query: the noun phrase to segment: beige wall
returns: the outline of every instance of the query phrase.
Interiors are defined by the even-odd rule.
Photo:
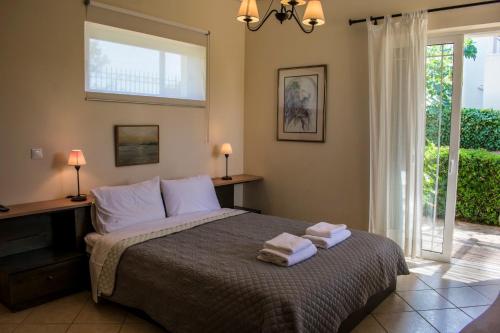
[[[245,33],[243,25],[233,20],[239,3],[235,0],[198,1],[194,0],[100,0],[103,2],[212,31],[212,70],[210,132],[210,143],[206,144],[206,112],[197,109],[84,101],[83,40],[84,7],[81,0],[1,0],[0,5],[0,170],[0,203],[8,204],[55,198],[74,192],[75,184],[74,170],[64,164],[69,149],[82,148],[85,152],[89,164],[82,169],[82,187],[85,192],[93,187],[106,184],[124,184],[159,175],[168,179],[201,173],[223,175],[224,159],[214,155],[214,146],[226,141],[232,142],[235,153],[230,162],[231,173],[248,172],[266,176],[263,184],[246,186],[246,204],[262,208],[269,213],[310,220],[327,219],[346,222],[357,228],[366,228],[368,191],[368,139],[366,29],[363,25],[348,27],[347,18],[458,3],[463,1],[392,1],[323,0],[328,23],[312,35],[304,35],[290,21],[281,26],[271,20],[259,33]],[[276,68],[315,64],[329,64],[329,81],[327,123],[327,142],[323,144],[277,142],[275,138],[276,124]],[[114,168],[113,126],[117,124],[160,124],[161,148],[161,164]],[[498,7],[490,6],[431,15],[431,27],[436,28],[500,21]],[[30,160],[30,148],[42,147],[46,157],[42,160]],[[243,147],[246,152],[243,166]]]
[[[244,27],[234,20],[239,2],[224,0],[209,1],[187,0],[101,0],[103,2],[212,31],[211,68],[213,74],[211,87],[210,144],[206,144],[206,111],[199,109],[84,101],[84,59],[83,26],[85,11],[82,0],[1,0],[0,8],[0,203],[8,204],[56,198],[72,193],[76,187],[75,170],[64,164],[69,149],[82,148],[86,154],[88,165],[82,168],[81,180],[84,192],[95,186],[107,184],[123,184],[142,180],[157,175],[170,178],[206,173],[216,176],[224,174],[224,162],[222,156],[213,157],[214,145],[227,141],[233,144],[234,151],[229,170],[237,174],[243,171],[244,46]],[[160,124],[160,164],[117,168],[114,164],[113,127],[117,124]],[[45,156],[44,160],[30,160],[31,147],[43,147]]]
[[[464,1],[439,0],[413,1],[387,0],[372,1],[350,0],[322,0],[328,23],[310,35],[302,34],[292,21],[281,25],[272,20],[258,32],[246,34],[245,113],[245,172],[265,176],[263,184],[247,186],[245,192],[245,204],[262,208],[267,213],[312,221],[329,220],[340,223],[346,223],[355,228],[366,229],[368,216],[369,169],[369,135],[367,53],[367,37],[365,24],[348,27],[348,18],[361,18],[373,15],[464,3]],[[326,143],[276,142],[277,68],[316,64],[328,64],[327,124]],[[430,14],[430,28],[435,29],[500,21],[500,5],[480,7]]]

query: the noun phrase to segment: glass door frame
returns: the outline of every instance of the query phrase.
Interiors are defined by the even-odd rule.
[[[463,66],[463,56],[464,34],[455,34],[453,35],[431,35],[429,36],[427,45],[446,44],[454,44],[453,53],[452,103],[450,135],[448,172],[445,219],[444,222],[442,253],[421,249],[421,258],[446,262],[450,262],[453,246],[453,236],[456,208],[456,201],[458,174],[460,135],[461,106],[462,98]]]

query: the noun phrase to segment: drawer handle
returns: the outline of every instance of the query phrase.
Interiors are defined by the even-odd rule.
[[[54,276],[52,275],[50,275],[46,278],[51,281],[54,280]]]

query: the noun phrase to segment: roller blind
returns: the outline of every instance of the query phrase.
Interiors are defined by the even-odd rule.
[[[85,75],[86,99],[93,100],[155,104],[180,105],[199,107],[206,107],[207,91],[208,33],[168,23],[156,18],[134,15],[123,10],[117,11],[99,6],[89,5],[85,25],[86,66]]]

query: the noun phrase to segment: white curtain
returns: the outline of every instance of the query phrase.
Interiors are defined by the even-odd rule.
[[[382,24],[375,25],[368,19],[369,61],[370,165],[370,206],[369,227],[370,231],[391,238],[401,246],[407,256],[418,256],[420,249],[420,227],[425,126],[425,68],[427,37],[427,12],[404,14],[401,19],[385,18]]]

